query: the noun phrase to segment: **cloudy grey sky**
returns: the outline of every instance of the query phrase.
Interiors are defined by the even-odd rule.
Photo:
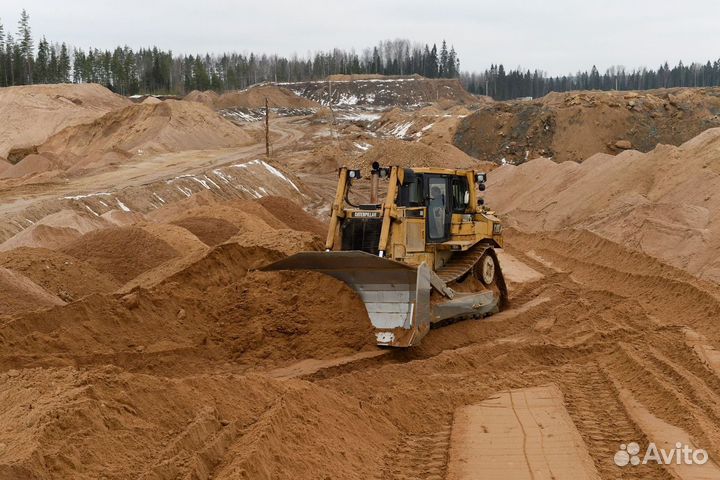
[[[456,46],[463,70],[483,70],[492,63],[502,63],[507,67],[540,68],[552,74],[562,74],[590,68],[594,63],[602,70],[612,65],[655,67],[666,60],[672,64],[682,59],[685,63],[720,58],[720,0],[599,0],[593,1],[549,0],[443,0],[439,1],[405,0],[322,1],[318,0],[264,0],[242,1],[218,0],[114,0],[1,0],[0,19],[7,30],[15,31],[20,11],[25,7],[30,15],[34,36],[45,35],[50,41],[64,41],[79,47],[111,48],[119,44],[135,47],[154,45],[180,53],[238,51],[304,55],[309,52],[337,47],[362,49],[380,40],[399,37],[422,42],[439,42],[444,38]]]

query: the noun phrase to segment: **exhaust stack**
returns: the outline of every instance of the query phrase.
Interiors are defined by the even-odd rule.
[[[371,175],[371,185],[370,198],[369,200],[370,204],[377,204],[378,202],[379,179],[380,173],[380,166],[378,162],[373,162],[372,166]]]

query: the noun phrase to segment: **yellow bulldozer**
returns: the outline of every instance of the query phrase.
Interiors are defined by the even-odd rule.
[[[478,192],[485,190],[486,174],[474,171],[437,168],[421,168],[381,167],[376,161],[371,167],[369,203],[352,204],[350,193],[353,185],[362,180],[362,171],[341,167],[324,251],[299,253],[264,267],[264,271],[287,270],[309,270],[324,273],[345,282],[357,292],[363,301],[375,332],[378,345],[400,347],[416,346],[433,325],[458,319],[483,317],[498,312],[507,304],[507,290],[495,249],[503,246],[502,227],[498,218],[486,208]],[[379,201],[379,184],[383,180],[389,183],[383,200]]]

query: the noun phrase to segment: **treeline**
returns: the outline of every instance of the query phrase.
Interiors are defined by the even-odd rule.
[[[460,62],[454,47],[443,41],[441,47],[418,44],[402,39],[383,41],[374,47],[365,49],[361,54],[339,49],[317,53],[309,58],[236,53],[193,55],[178,55],[155,48],[134,50],[126,46],[107,51],[94,48],[69,50],[66,44],[52,44],[43,37],[35,50],[27,12],[23,10],[18,26],[17,37],[5,33],[0,22],[0,86],[66,82],[85,83],[99,83],[118,93],[129,95],[141,93],[156,94],[184,94],[192,90],[212,90],[219,91],[241,89],[260,82],[286,82],[318,80],[334,74],[422,75],[431,78],[453,78],[459,76]]]
[[[516,69],[506,72],[503,65],[493,65],[483,73],[462,73],[460,77],[465,88],[472,93],[490,96],[497,100],[503,100],[527,97],[539,97],[553,91],[560,92],[575,90],[643,90],[660,88],[720,86],[720,59],[713,62],[709,61],[705,64],[693,63],[685,66],[681,60],[675,67],[670,67],[667,62],[655,70],[643,68],[626,71],[624,67],[610,67],[602,75],[594,65],[589,72],[579,72],[574,75],[549,77],[539,70],[533,71]]]
[[[142,49],[136,52],[128,47],[116,48],[113,52],[90,49],[87,53],[81,49],[74,50],[73,81],[77,83],[88,82],[100,83],[121,94],[148,93],[186,93],[192,90],[212,90],[219,91],[241,89],[260,82],[288,82],[318,80],[333,74],[369,74],[402,75],[420,74],[431,78],[444,77],[448,78],[457,77],[459,72],[459,60],[453,47],[448,50],[444,40],[438,53],[437,47],[413,45],[407,39],[382,42],[372,49],[367,49],[362,55],[338,49],[328,52],[320,52],[307,59],[295,56],[288,58],[275,55],[238,54],[173,56],[172,52],[156,49]]]
[[[69,81],[71,68],[69,51],[65,44],[50,44],[44,38],[39,41],[36,54],[31,33],[28,14],[23,10],[18,26],[17,39],[10,33],[6,33],[2,24],[0,22],[0,86],[6,86],[36,83],[57,83]]]
[[[99,83],[121,94],[185,94],[192,90],[212,90],[219,91],[241,89],[260,82],[289,82],[319,80],[335,74],[421,75],[430,78],[459,78],[468,91],[501,100],[542,96],[552,91],[587,90],[640,90],[658,88],[720,86],[720,60],[703,64],[678,65],[671,67],[666,63],[655,70],[643,68],[627,71],[622,67],[612,67],[601,74],[597,68],[567,76],[548,76],[542,71],[517,69],[506,71],[503,65],[493,65],[482,73],[460,73],[460,62],[456,51],[443,40],[440,47],[420,44],[401,39],[384,41],[359,53],[338,49],[317,53],[309,57],[227,53],[229,54],[178,55],[155,48],[134,50],[126,46],[110,50],[69,48],[65,43],[50,43],[42,36],[35,49],[28,13],[23,9],[15,37],[0,24],[0,87],[38,83]]]

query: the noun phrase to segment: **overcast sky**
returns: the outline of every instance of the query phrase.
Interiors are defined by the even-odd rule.
[[[218,0],[114,0],[0,0],[0,20],[8,31],[15,32],[20,12],[25,7],[30,15],[34,38],[44,35],[51,41],[64,41],[75,46],[107,49],[126,44],[134,48],[153,45],[179,53],[220,52],[231,51],[305,55],[310,52],[338,47],[360,51],[382,39],[401,38],[430,43],[446,39],[455,46],[460,57],[462,70],[483,70],[493,63],[502,63],[507,67],[539,68],[555,75],[589,69],[594,63],[602,70],[612,65],[656,67],[666,60],[673,64],[682,59],[685,63],[720,58],[720,0],[623,0],[572,1],[568,0],[443,0],[439,1],[403,0],[322,1],[316,0],[264,0],[242,1]]]

